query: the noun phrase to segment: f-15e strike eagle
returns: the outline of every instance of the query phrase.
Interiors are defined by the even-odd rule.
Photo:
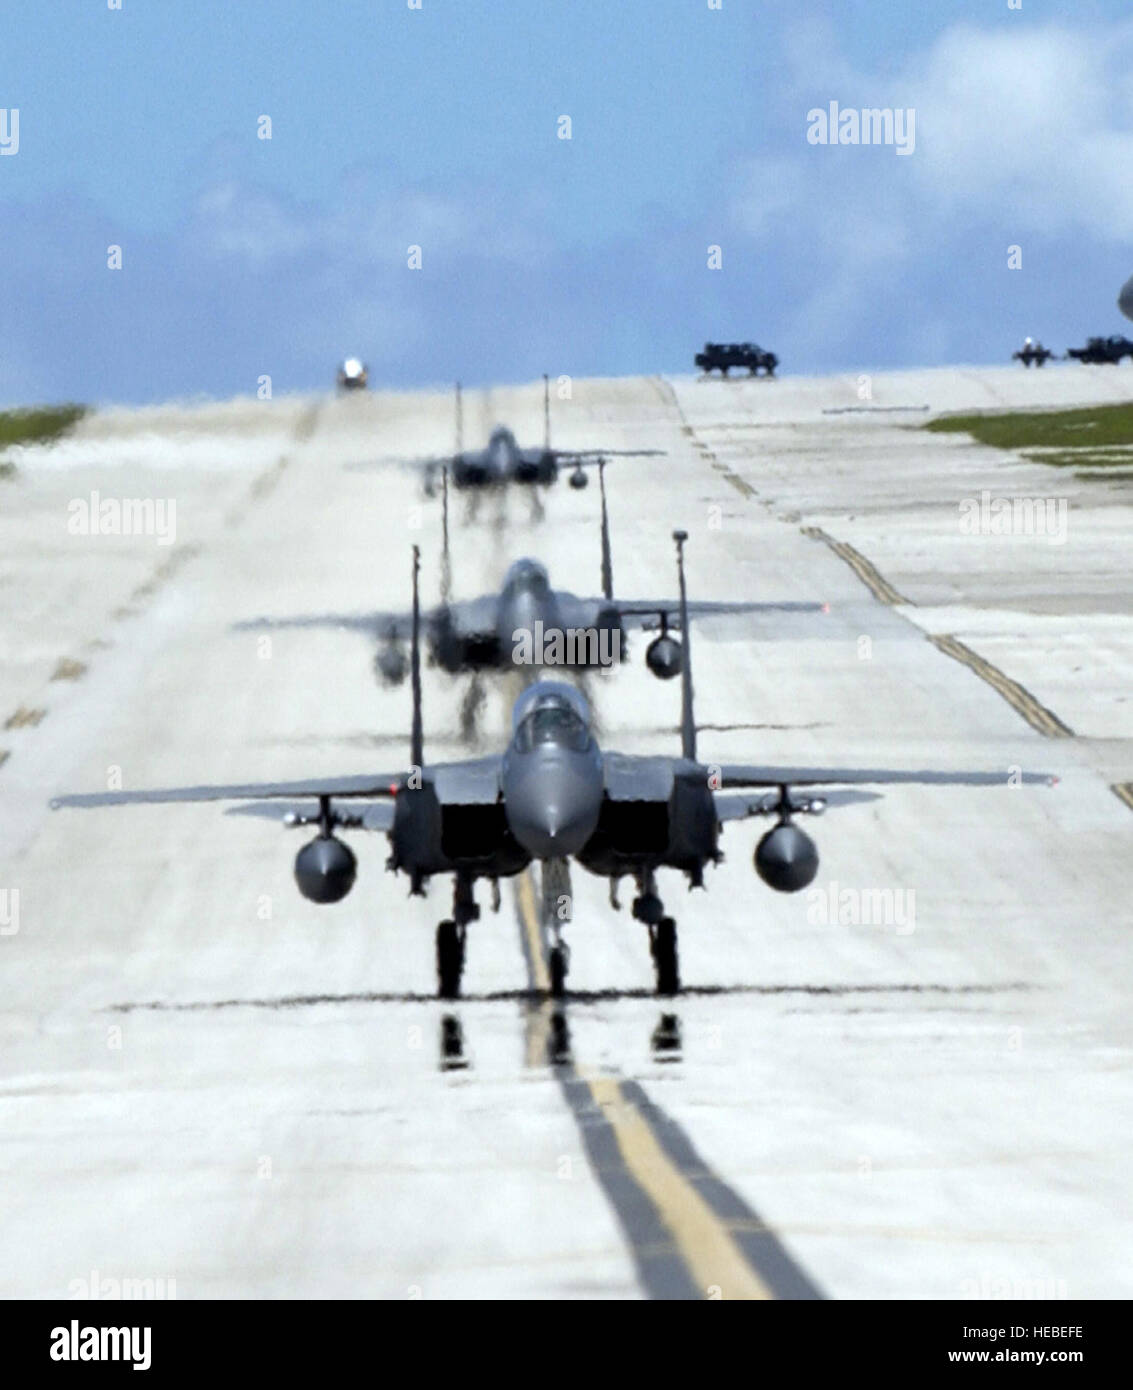
[[[624,658],[629,629],[658,631],[644,653],[647,667],[658,679],[669,680],[680,674],[681,646],[673,631],[678,625],[677,599],[619,599],[614,597],[611,548],[604,471],[600,466],[602,596],[585,598],[552,587],[546,566],[534,558],[521,558],[511,566],[498,593],[443,603],[423,615],[425,642],[430,662],[451,674],[552,666],[576,671],[614,666]],[[412,612],[371,612],[254,619],[235,624],[236,630],[333,627],[365,634],[380,644],[375,660],[376,673],[385,685],[403,682],[408,665],[405,649],[413,624]],[[810,602],[696,601],[688,603],[688,618],[734,615],[810,614],[828,612],[828,605]],[[449,573],[447,503],[445,493],[443,573]]]
[[[468,450],[463,449],[463,418],[461,385],[456,383],[456,451],[451,455],[409,460],[409,466],[422,470],[426,494],[433,495],[442,473],[459,489],[498,487],[511,483],[531,486],[553,484],[562,466],[573,465],[569,478],[572,488],[581,489],[588,485],[586,468],[597,465],[600,460],[616,456],[649,457],[661,456],[666,451],[653,449],[561,449],[552,447],[550,439],[550,402],[548,377],[544,375],[544,441],[541,447],[520,447],[511,428],[501,425],[495,426],[484,449]],[[385,466],[368,462],[353,465],[356,469]]]
[[[548,964],[552,994],[564,993],[568,958],[558,913],[549,910],[548,884],[569,903],[569,863],[609,880],[613,907],[620,878],[632,876],[637,888],[631,912],[647,929],[660,995],[679,990],[677,931],[657,892],[656,871],[666,868],[683,871],[692,887],[703,887],[704,868],[721,860],[719,837],[725,821],[765,815],[776,819],[755,849],[754,866],[761,879],[778,892],[796,892],[810,885],[818,870],[818,849],[794,817],[877,796],[854,788],[864,784],[1009,785],[1008,773],[703,763],[698,759],[683,548],[687,533],[675,531],[682,633],[680,756],[632,756],[601,750],[593,734],[587,702],[575,687],[555,681],[535,682],[514,703],[512,737],[502,755],[432,765],[425,761],[420,673],[419,552],[414,546],[411,666],[413,704],[409,770],[287,782],[189,787],[62,796],[51,803],[56,808],[201,801],[240,801],[244,813],[317,828],[317,835],[298,851],[294,871],[300,893],[315,903],[337,903],[350,892],[356,877],[356,856],[335,831],[361,829],[387,832],[392,850],[386,867],[409,876],[411,894],[422,895],[431,876],[453,876],[453,914],[436,927],[437,990],[446,999],[459,995],[469,924],[480,917],[473,893],[478,879],[488,879],[499,907],[499,879],[513,877],[538,860],[543,871],[544,927],[550,939]],[[1017,774],[1026,783],[1052,782],[1044,773]]]

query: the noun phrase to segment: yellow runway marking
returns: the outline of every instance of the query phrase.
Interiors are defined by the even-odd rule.
[[[947,655],[967,666],[988,684],[1039,732],[1048,737],[1074,737],[1073,731],[1022,686],[955,638],[949,635],[926,634],[930,642]],[[845,561],[879,601],[892,606],[902,605],[916,607],[898,592],[870,561],[848,543],[836,540],[819,527],[801,527],[803,535],[823,542]]]
[[[1073,731],[1018,683],[952,636],[928,634],[929,640],[941,651],[970,668],[987,683],[1039,732],[1048,737],[1073,737]]]
[[[4,725],[4,729],[11,729],[38,725],[45,716],[46,711],[42,709],[31,709],[21,706],[7,719]]]
[[[705,1296],[737,1300],[768,1300],[775,1296],[744,1257],[725,1222],[711,1209],[694,1184],[665,1151],[641,1111],[625,1096],[616,1078],[576,1073],[589,1090],[593,1101],[613,1133],[628,1172],[653,1203],[693,1281]],[[550,981],[544,953],[533,873],[527,869],[516,879],[516,893],[526,953],[536,989],[549,991]],[[530,1012],[527,1044],[528,1062],[544,1059],[552,1007],[546,1003]]]
[[[527,955],[534,988],[549,993],[551,984],[548,966],[545,956],[536,901],[533,877],[530,869],[526,869],[518,876],[516,889],[519,902],[521,923],[523,928]]]
[[[672,1236],[696,1286],[704,1295],[731,1300],[770,1300],[775,1295],[751,1268],[720,1218],[712,1211],[691,1182],[673,1163],[636,1107],[626,1100],[615,1078],[581,1076],[614,1133],[622,1156],[635,1181],[651,1199]]]
[[[869,560],[848,543],[836,540],[820,528],[811,526],[801,527],[802,534],[810,538],[820,540],[835,552],[855,573],[879,601],[891,605],[910,605],[909,601],[892,586]]]

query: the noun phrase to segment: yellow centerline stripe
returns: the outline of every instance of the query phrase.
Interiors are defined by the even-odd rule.
[[[914,606],[892,586],[869,560],[848,543],[836,540],[821,528],[812,526],[800,527],[802,533],[809,538],[822,541],[851,568],[879,601],[892,606],[901,605]]]
[[[549,970],[545,955],[531,868],[526,868],[518,876],[516,889],[532,976],[532,984],[537,990],[549,993],[551,985]]]
[[[713,1211],[691,1181],[665,1152],[645,1118],[626,1097],[616,1079],[577,1072],[613,1133],[629,1173],[654,1204],[694,1282],[707,1299],[717,1288],[722,1299],[771,1300],[775,1295],[748,1263],[725,1223]],[[549,992],[550,980],[544,953],[533,875],[530,869],[523,871],[516,879],[517,903],[535,987]],[[534,1039],[528,1036],[529,1060]]]
[[[631,1174],[656,1207],[695,1283],[707,1299],[710,1295],[733,1300],[770,1300],[775,1295],[752,1269],[726,1227],[685,1174],[680,1171],[664,1151],[646,1120],[624,1095],[618,1082],[611,1077],[580,1075],[614,1134],[620,1151]]]
[[[949,635],[926,634],[929,640],[942,652],[970,668],[988,684],[1040,733],[1048,737],[1074,737],[1073,731],[1022,686],[955,638]],[[870,561],[848,543],[836,540],[818,526],[801,527],[802,534],[825,543],[852,569],[878,600],[887,604],[914,606],[891,585]]]
[[[1048,737],[1073,737],[1073,731],[1023,687],[951,635],[926,634],[930,641],[941,651],[970,668],[995,690],[1038,731]]]

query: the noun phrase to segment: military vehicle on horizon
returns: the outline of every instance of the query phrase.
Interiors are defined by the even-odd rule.
[[[1121,335],[1112,335],[1108,337],[1089,337],[1084,348],[1068,350],[1067,356],[1090,364],[1119,364],[1126,355],[1133,359],[1133,341]]]
[[[779,362],[777,355],[752,343],[726,344],[709,342],[705,344],[703,351],[695,355],[694,364],[708,374],[718,369],[725,378],[732,367],[747,368],[750,376],[758,375],[761,371],[768,377],[772,377]]]

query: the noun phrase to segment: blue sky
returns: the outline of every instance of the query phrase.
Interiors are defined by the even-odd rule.
[[[545,370],[579,375],[691,369],[691,355],[706,337],[753,338],[778,351],[788,372],[1000,360],[1030,331],[1060,350],[1088,333],[1121,331],[1115,296],[1133,266],[1133,31],[1126,0],[1024,0],[1021,12],[1001,0],[800,0],[792,5],[709,0],[421,0],[420,11],[399,0],[125,0],[0,0],[0,109],[19,108],[19,153],[0,158],[4,271],[0,281],[0,403],[58,399],[138,401],[251,392],[265,373],[278,391],[326,386],[342,354],[364,355],[377,383],[527,380]],[[916,109],[917,150],[906,159],[887,148],[809,146],[806,112],[829,104]],[[1023,247],[1023,269],[1007,270],[1007,246]],[[107,269],[108,245],[123,247],[122,270]],[[257,118],[271,116],[272,140],[257,140]],[[407,268],[408,246],[422,246],[422,269]],[[721,246],[722,269],[708,270],[708,246]],[[562,114],[571,116],[572,140],[555,136]]]

